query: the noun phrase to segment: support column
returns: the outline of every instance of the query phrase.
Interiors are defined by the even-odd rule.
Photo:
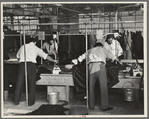
[[[109,23],[109,33],[112,33],[113,27],[112,29],[113,24],[111,23]],[[111,13],[110,11],[109,14],[109,22],[112,22],[111,15],[110,17]]]

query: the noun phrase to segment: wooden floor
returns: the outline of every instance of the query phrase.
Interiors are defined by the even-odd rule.
[[[99,93],[100,92],[96,91],[96,105],[94,110],[92,110],[88,109],[88,115],[125,115],[144,115],[144,105],[143,92],[140,99],[139,108],[136,108],[135,106],[135,102],[131,101],[132,102],[124,101],[123,90],[121,89],[110,89],[109,92],[110,106],[111,106],[115,109],[108,111],[104,111],[100,110],[100,100]],[[43,104],[48,104],[46,88],[40,87],[37,90],[36,97],[36,101],[34,105],[29,107],[26,106],[25,97],[25,92],[22,96],[20,102],[20,104],[16,106],[11,102],[11,99],[13,95],[13,93],[10,93],[9,96],[8,100],[3,102],[3,116],[6,117],[15,116],[15,114],[24,114],[30,112],[37,109],[38,108]],[[86,108],[86,100],[81,100],[74,98],[76,99],[72,98],[70,103],[64,106],[65,107],[71,109],[76,107],[81,106],[85,108]],[[59,104],[62,104],[63,102],[64,101],[59,101]]]

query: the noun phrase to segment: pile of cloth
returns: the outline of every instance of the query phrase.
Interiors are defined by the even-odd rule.
[[[62,106],[64,105],[56,105],[44,104],[42,105],[37,109],[33,111],[23,115],[66,115],[66,111],[69,111],[69,109]]]

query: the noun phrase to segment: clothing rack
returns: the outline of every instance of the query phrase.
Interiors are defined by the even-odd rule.
[[[131,49],[131,46],[129,44],[127,40],[126,41],[126,42],[131,52],[132,55],[133,53]],[[142,59],[141,62],[140,61],[140,59],[139,61],[135,55],[135,57],[136,62],[138,65],[138,63],[142,63]],[[123,26],[122,24],[123,33],[125,31]],[[127,29],[127,31],[128,31],[128,30]],[[130,32],[130,31],[129,30],[129,32]],[[125,34],[125,36],[126,36],[126,35]],[[132,61],[132,60],[131,59],[131,61]],[[134,61],[134,60],[133,59],[133,61]]]

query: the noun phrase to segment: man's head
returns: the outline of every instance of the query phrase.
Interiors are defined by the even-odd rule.
[[[101,42],[97,42],[95,45],[95,47],[99,46],[97,47],[103,47],[103,44]]]
[[[107,35],[106,41],[108,44],[112,44],[112,42],[114,39],[114,34],[111,34]]]
[[[56,30],[55,32],[54,30],[52,34],[53,38],[53,39],[57,39],[57,35],[58,31]]]
[[[38,40],[38,38],[30,38],[30,42],[32,42],[36,43]]]
[[[49,39],[49,44],[52,45],[54,43],[53,39]]]

